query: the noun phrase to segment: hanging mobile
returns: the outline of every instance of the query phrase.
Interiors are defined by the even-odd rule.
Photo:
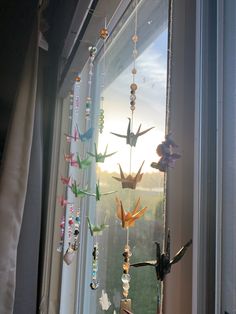
[[[131,118],[129,118],[129,122],[126,136],[114,133],[113,134],[120,137],[126,138],[126,143],[130,145],[130,163],[129,176],[125,179],[122,169],[120,168],[122,187],[135,188],[137,183],[141,180],[142,176],[140,173],[142,168],[142,165],[138,172],[137,177],[131,177],[132,159],[132,147],[136,145],[138,137],[148,132],[151,128],[144,131],[140,133],[141,125],[140,125],[136,134],[134,134],[133,129],[133,114],[136,107],[136,91],[138,87],[135,81],[135,76],[137,73],[136,65],[138,36],[137,35],[137,0],[135,0],[134,29],[135,27],[134,34],[131,39],[133,43],[133,58],[132,79],[132,83],[130,86],[130,102]],[[129,273],[130,263],[130,258],[132,254],[129,244],[129,227],[134,225],[135,221],[143,215],[147,208],[139,210],[140,202],[140,198],[132,212],[125,212],[122,202],[118,198],[116,199],[117,211],[117,216],[121,219],[122,223],[122,227],[126,229],[126,243],[123,254],[124,259],[122,269],[123,267],[123,273],[121,278],[122,284],[122,293],[123,297],[120,302],[120,314],[132,313],[131,308],[131,300],[132,299],[128,298],[131,278]]]

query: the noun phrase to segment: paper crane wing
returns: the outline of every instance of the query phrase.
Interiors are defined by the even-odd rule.
[[[102,155],[106,158],[109,157],[117,153],[118,152],[113,152],[111,153]]]
[[[124,312],[128,314],[132,314],[134,313],[126,309],[123,309]]]
[[[117,192],[118,191],[113,190],[115,191],[104,192],[106,193],[100,193],[101,196],[113,194]]]
[[[131,222],[133,219],[133,222],[136,222],[134,221],[142,217],[145,213],[147,209],[147,207],[145,207],[143,208],[134,214],[132,216]]]
[[[143,174],[141,174],[141,172],[143,165],[145,161],[144,160],[140,167],[135,177],[135,180],[138,181],[136,182],[141,181]]]
[[[191,240],[187,242],[177,253],[172,259],[170,262],[171,265],[176,263],[181,260],[182,256],[183,257],[186,252],[188,248],[192,243],[192,240]]]
[[[166,250],[165,255],[168,256],[166,257],[170,259],[170,230],[168,229],[167,235],[166,246]]]
[[[87,217],[88,226],[90,231],[91,236],[93,236],[93,227],[94,227],[91,223],[89,217]]]
[[[122,135],[117,133],[111,132],[110,133],[112,134],[119,137],[126,138],[127,138],[127,135]]]
[[[98,183],[96,185],[96,192],[95,197],[96,195],[96,199],[98,202],[101,198],[101,196],[112,194],[118,192],[116,191],[110,191],[102,193],[100,191],[100,185],[98,180]]]
[[[141,200],[140,202],[140,196],[139,199],[138,199],[136,204],[133,210],[132,211],[132,215],[135,215],[139,210],[140,204]]]
[[[151,127],[141,132],[139,132],[141,127],[141,123],[139,127],[139,128],[136,134],[136,136],[141,136],[148,132],[152,129],[155,127]]]
[[[157,261],[155,260],[151,261],[147,261],[138,263],[131,264],[130,266],[136,267],[151,266],[155,266],[157,265]]]

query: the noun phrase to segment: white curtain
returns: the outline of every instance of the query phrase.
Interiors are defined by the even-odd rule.
[[[11,122],[5,148],[0,180],[0,250],[1,254],[0,263],[0,314],[9,314],[13,312],[15,287],[17,251],[26,196],[29,169],[32,141],[34,123],[35,105],[37,80],[38,60],[38,18],[37,16],[32,32],[28,48],[25,57],[25,61],[16,99]],[[34,210],[32,207],[32,216]],[[30,259],[30,251],[28,255]]]

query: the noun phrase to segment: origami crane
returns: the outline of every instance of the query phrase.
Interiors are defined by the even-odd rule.
[[[192,240],[188,241],[177,253],[171,260],[170,257],[170,232],[168,229],[168,233],[165,252],[161,254],[160,249],[160,244],[156,242],[155,241],[156,247],[156,260],[151,261],[147,261],[139,263],[131,264],[131,266],[136,267],[148,266],[152,266],[155,267],[156,274],[157,278],[157,280],[163,281],[166,275],[166,274],[170,273],[172,265],[180,261],[186,252],[188,247],[192,244]]]
[[[85,133],[81,133],[79,130],[78,125],[75,127],[77,127],[77,131],[79,135],[79,139],[83,142],[87,141],[91,139],[93,135],[94,128],[90,127]]]
[[[91,235],[91,236],[98,235],[102,235],[102,232],[104,229],[109,227],[110,226],[104,223],[100,225],[95,225],[91,223],[89,217],[87,217],[87,220],[89,228]]]
[[[103,193],[100,192],[100,184],[98,180],[98,183],[96,185],[96,193],[94,193],[86,192],[86,194],[90,196],[94,196],[96,197],[96,201],[100,201],[101,197],[101,196],[106,195],[112,194],[118,192],[116,191],[111,191]]]
[[[65,199],[64,198],[63,196],[59,196],[58,201],[59,199],[59,204],[64,207],[65,206],[70,204],[71,206],[72,204],[72,203]]]
[[[140,133],[141,125],[142,124],[140,124],[138,129],[135,135],[132,131],[131,133],[131,119],[129,118],[128,117],[129,121],[127,130],[127,134],[125,135],[123,135],[111,132],[111,134],[115,135],[119,137],[126,138],[126,144],[128,144],[132,147],[133,145],[135,148],[137,141],[138,137],[143,135],[149,131],[155,127],[153,127],[149,128],[141,132]]]
[[[102,290],[102,294],[100,298],[99,297],[99,302],[101,306],[103,311],[107,311],[109,308],[111,304],[111,302],[109,301],[107,293],[106,294],[104,290]]]
[[[71,142],[71,140],[78,141],[79,137],[79,136],[77,128],[74,128],[73,135],[71,135],[64,133],[65,137],[66,135],[67,142]]]
[[[140,197],[138,200],[134,208],[131,212],[129,211],[126,212],[123,207],[122,201],[117,198],[116,199],[116,209],[118,218],[122,221],[122,227],[124,228],[128,228],[134,226],[136,220],[137,220],[143,216],[147,209],[147,207],[145,207],[139,210],[140,204]]]
[[[75,153],[72,153],[68,154],[64,154],[64,160],[68,162],[71,162],[73,160],[74,154]]]
[[[85,159],[81,160],[79,155],[77,153],[77,164],[80,169],[84,169],[88,168],[91,164],[92,162],[90,158],[89,157]]]
[[[122,183],[122,188],[126,188],[135,189],[138,182],[140,182],[142,178],[143,174],[143,173],[141,174],[142,167],[144,163],[144,160],[140,167],[136,175],[134,176],[133,177],[130,173],[127,177],[125,177],[122,169],[119,163],[120,174],[120,178],[115,177],[113,176],[114,179]]]
[[[75,179],[74,181],[70,187],[72,192],[75,196],[76,197],[83,197],[87,195],[88,194],[87,189],[80,189],[78,184],[77,186],[76,180]]]
[[[117,152],[115,152],[108,154],[107,153],[108,145],[107,145],[104,153],[102,154],[103,153],[99,153],[97,152],[97,148],[96,144],[94,144],[95,152],[94,154],[89,152],[88,153],[90,156],[95,157],[96,162],[104,163],[105,159],[106,158],[111,156],[115,154]]]
[[[71,179],[71,177],[67,177],[69,178],[61,176],[61,180],[64,185],[68,185],[68,187]]]

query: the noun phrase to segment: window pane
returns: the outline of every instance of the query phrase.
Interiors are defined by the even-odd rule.
[[[122,255],[126,241],[126,231],[121,227],[121,223],[116,214],[115,196],[122,200],[125,209],[132,208],[139,197],[141,198],[141,207],[147,206],[148,210],[142,218],[130,230],[130,245],[132,252],[131,263],[155,259],[156,254],[154,241],[163,242],[164,234],[164,174],[150,167],[150,163],[159,159],[156,153],[156,146],[164,140],[165,132],[167,64],[168,16],[168,8],[167,1],[154,1],[143,1],[138,10],[138,32],[139,40],[137,46],[138,52],[136,81],[138,86],[133,128],[134,134],[142,123],[141,131],[151,127],[156,127],[149,132],[138,138],[137,145],[131,149],[126,143],[125,139],[112,135],[111,132],[122,134],[126,134],[128,123],[127,117],[131,117],[130,104],[130,84],[132,80],[132,46],[131,37],[134,31],[134,19],[130,18],[127,23],[122,21],[123,26],[121,30],[117,30],[105,55],[106,65],[105,88],[103,92],[105,119],[104,129],[98,140],[98,151],[103,152],[108,143],[108,152],[118,152],[114,155],[106,159],[104,163],[97,163],[97,173],[102,191],[117,190],[116,194],[104,196],[97,204],[96,210],[98,223],[103,223],[104,219],[109,226],[98,239],[99,245],[99,265],[98,276],[100,284],[97,294],[96,313],[105,313],[98,304],[103,290],[108,294],[111,305],[107,313],[119,313],[120,297],[122,290],[121,280],[123,259]],[[132,310],[136,313],[155,314],[157,306],[157,282],[154,269],[149,267],[130,269],[131,278],[129,296],[132,300]],[[120,177],[118,162],[126,175],[137,173],[143,161],[145,161],[142,169],[143,177],[135,190],[121,189],[121,184],[112,177]],[[97,67],[97,80],[101,77],[103,69],[103,57]],[[130,168],[130,157],[132,161]]]

